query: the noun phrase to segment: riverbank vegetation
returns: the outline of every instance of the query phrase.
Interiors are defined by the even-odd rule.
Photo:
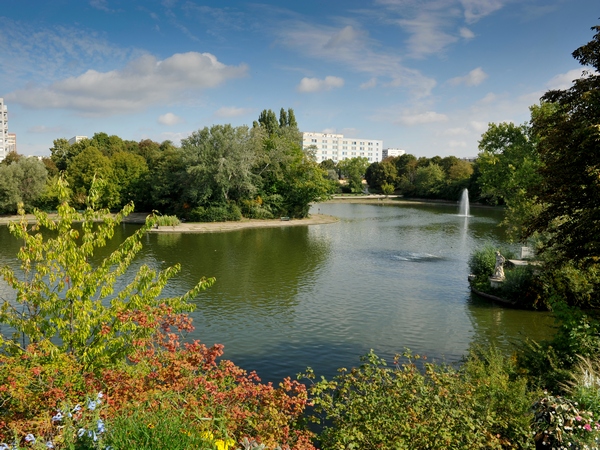
[[[272,110],[264,110],[252,126],[213,125],[194,132],[177,147],[168,141],[159,144],[146,139],[138,143],[97,132],[92,138],[69,144],[66,139],[55,139],[49,159],[24,158],[13,153],[0,164],[0,213],[15,214],[18,201],[30,212],[34,207],[52,211],[58,204],[57,195],[52,188],[58,176],[64,176],[69,185],[71,203],[78,208],[83,208],[93,182],[100,193],[99,205],[116,211],[132,201],[140,211],[155,211],[187,220],[200,221],[238,220],[242,218],[265,219],[281,217],[303,218],[307,216],[310,203],[327,199],[335,190],[335,183],[325,177],[326,173],[301,146],[301,137],[293,111],[281,108],[279,119]]]
[[[106,138],[104,143],[129,177],[131,184],[117,187],[96,175],[114,163],[99,149],[88,145],[71,155],[72,146],[55,146],[55,168],[66,171],[69,189],[60,177],[43,195],[45,204],[57,206],[57,220],[37,210],[35,224],[13,223],[9,229],[24,243],[19,253],[21,270],[1,269],[3,280],[16,291],[15,299],[4,300],[0,310],[0,448],[139,449],[177,448],[240,449],[436,449],[600,448],[600,427],[599,210],[600,74],[587,73],[567,90],[548,92],[533,109],[530,125],[492,125],[482,137],[480,159],[469,176],[463,163],[450,164],[448,170],[464,183],[477,172],[482,195],[504,204],[513,240],[527,240],[536,249],[537,269],[517,273],[507,294],[516,298],[531,289],[557,318],[557,333],[547,342],[524,341],[508,357],[491,348],[474,346],[459,367],[431,363],[407,351],[390,365],[371,352],[356,369],[341,368],[335,378],[318,380],[311,368],[301,377],[305,384],[285,378],[276,388],[222,358],[223,346],[209,347],[180,338],[193,326],[187,314],[192,296],[214,283],[210,278],[201,279],[191,291],[173,299],[160,296],[163,288],[179,267],[156,271],[146,266],[130,271],[144,232],[158,222],[155,216],[102,261],[93,255],[111,239],[114,229],[133,208],[128,202],[116,217],[107,208],[122,206],[135,192],[142,204],[158,191],[146,184],[146,197],[133,186],[146,180],[141,174],[164,167],[151,178],[162,195],[152,200],[174,205],[173,213],[221,214],[237,208],[261,215],[288,213],[296,217],[307,213],[307,205],[330,191],[323,170],[288,137],[296,132],[292,114],[264,112],[252,129],[218,126],[196,132],[177,149],[166,143],[162,150],[149,143],[128,155],[117,139]],[[442,188],[444,170],[441,165],[429,164],[401,179],[419,189]],[[592,41],[574,52],[575,59],[600,71],[600,26]],[[475,275],[482,278],[493,266],[491,248],[477,251],[470,262]],[[225,138],[236,142],[233,167],[225,155],[213,152]],[[143,167],[141,148],[156,156],[157,165]],[[7,165],[16,181],[22,168],[20,159]],[[364,165],[348,163],[345,175],[352,178]],[[130,281],[117,291],[118,280],[127,275]],[[320,424],[317,432],[306,422],[312,419]],[[193,181],[183,186],[176,173]],[[380,173],[394,174],[389,163]],[[218,175],[209,181],[207,169]],[[93,173],[85,168],[94,161]]]

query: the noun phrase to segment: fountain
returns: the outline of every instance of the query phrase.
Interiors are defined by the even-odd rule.
[[[458,215],[460,216],[467,217],[470,215],[470,209],[469,204],[468,189],[464,188],[461,199],[459,205],[459,211]]]

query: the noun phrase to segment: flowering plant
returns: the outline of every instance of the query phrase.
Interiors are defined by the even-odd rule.
[[[547,448],[598,449],[598,442],[600,442],[600,423],[594,421],[593,414],[588,411],[579,410],[576,402],[560,396],[553,396],[545,392],[545,396],[533,405],[534,417],[532,425],[535,434],[536,448]]]

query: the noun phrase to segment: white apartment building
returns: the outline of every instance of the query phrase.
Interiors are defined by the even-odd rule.
[[[78,142],[79,142],[84,139],[87,139],[87,136],[74,136],[68,140],[69,145],[72,145]]]
[[[0,161],[4,160],[8,153],[8,114],[7,107],[4,102],[4,98],[0,98]]]
[[[387,148],[389,149],[384,149],[382,152],[382,159],[384,159],[388,157],[397,157],[402,155],[406,153],[406,151],[401,149],[393,148]]]
[[[17,152],[17,147],[16,134],[14,133],[8,133],[7,135],[6,142],[5,140],[6,145],[7,153],[13,152]]]
[[[363,157],[367,158],[369,162],[378,162],[382,160],[382,153],[383,141],[379,140],[359,138],[346,138],[341,134],[335,134],[311,132],[302,132],[302,145],[304,150],[314,145],[316,161],[321,162],[330,159],[337,163],[339,161],[355,157]]]

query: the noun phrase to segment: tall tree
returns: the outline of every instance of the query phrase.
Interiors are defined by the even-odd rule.
[[[0,213],[8,213],[13,214],[17,212],[17,206],[19,203],[23,204],[25,210],[31,211],[35,202],[44,192],[47,180],[47,171],[44,164],[35,157],[21,157],[15,162],[9,165],[0,165]]]
[[[537,232],[549,233],[549,239],[544,249],[551,249],[560,260],[587,263],[600,263],[600,73],[600,26],[594,26],[595,35],[591,41],[574,51],[572,55],[582,65],[588,67],[581,78],[574,81],[571,88],[564,90],[551,90],[542,97],[542,105],[551,104],[532,117],[533,130],[539,137],[538,151],[541,159],[541,181],[529,189],[530,194],[537,196],[538,203],[543,207],[542,211],[528,222],[527,235]]]
[[[234,127],[227,125],[217,125],[194,132],[190,137],[182,140],[182,148],[189,165],[187,171],[190,181],[185,198],[196,205],[212,202],[217,203],[225,203],[231,200],[235,201],[245,198],[252,198],[257,191],[255,176],[252,169],[255,165],[257,156],[262,146],[263,135],[259,129],[250,129],[246,126]]]
[[[511,123],[495,124],[491,123],[479,142],[480,152],[478,156],[479,175],[478,182],[481,188],[481,194],[494,204],[503,203],[507,206],[504,223],[508,226],[509,237],[515,240],[522,240],[524,223],[540,209],[535,206],[535,196],[530,195],[530,188],[538,184],[540,180],[538,172],[540,162],[537,147],[537,138],[528,124],[518,125]],[[535,106],[531,108],[532,115],[536,115],[538,110]]]
[[[353,193],[359,193],[363,192],[362,180],[369,165],[368,159],[365,157],[356,157],[339,161],[338,167],[343,176],[347,179],[349,187]]]

